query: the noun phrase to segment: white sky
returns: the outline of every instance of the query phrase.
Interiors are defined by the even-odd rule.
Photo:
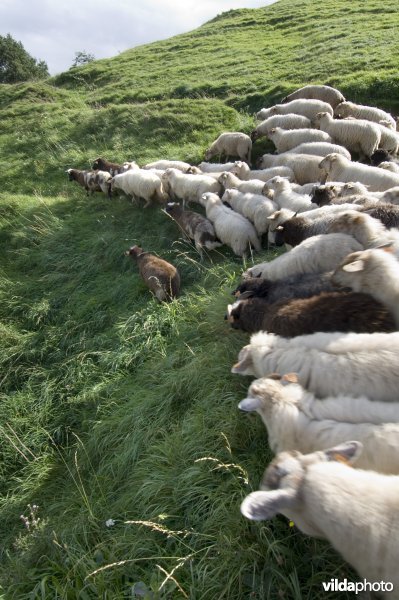
[[[16,40],[21,42],[29,54],[37,59],[45,60],[52,75],[69,69],[75,57],[75,52],[84,51],[93,54],[97,59],[114,56],[123,51],[138,45],[167,38],[194,29],[221,12],[237,8],[254,8],[269,5],[276,0],[80,0],[0,0],[0,35],[5,36],[8,32]]]

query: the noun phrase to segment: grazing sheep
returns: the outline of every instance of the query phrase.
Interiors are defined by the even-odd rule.
[[[373,167],[355,162],[351,162],[341,155],[334,153],[327,156],[321,161],[319,165],[327,174],[327,179],[337,181],[348,182],[357,181],[366,185],[371,192],[385,191],[394,186],[399,186],[399,175],[385,170],[378,167]]]
[[[312,128],[311,121],[307,118],[297,114],[293,114],[275,115],[264,120],[252,131],[251,136],[252,142],[263,136],[267,136],[271,129],[278,127],[288,130],[308,128]]]
[[[358,153],[362,157],[370,157],[379,146],[381,138],[381,131],[379,126],[368,121],[364,120],[349,119],[345,120],[334,120],[330,114],[322,112],[317,115],[316,123],[319,128],[329,134],[335,142],[343,146],[352,152]]]
[[[258,278],[249,278],[240,283],[232,293],[239,299],[254,297],[262,298],[270,304],[283,300],[295,298],[306,298],[317,295],[326,291],[336,291],[336,286],[333,286],[330,280],[332,272],[324,273],[308,273],[290,276],[276,281]]]
[[[165,203],[166,199],[160,178],[154,173],[148,170],[136,169],[132,169],[114,176],[110,182],[110,193],[116,189],[121,189],[126,195],[131,195],[133,201],[143,198],[146,202],[144,208],[146,208],[154,201],[161,203]]]
[[[334,115],[342,119],[349,117],[353,117],[358,120],[359,119],[366,120],[377,123],[381,121],[386,121],[391,129],[396,130],[396,123],[392,115],[381,109],[364,105],[356,104],[352,102],[346,101],[337,105],[334,110]]]
[[[390,253],[390,248],[383,249],[375,249],[352,253],[346,257],[336,269],[332,277],[332,282],[342,286],[347,286],[357,292],[362,292],[368,294],[380,302],[390,310],[394,316],[397,327],[399,328],[399,263],[396,256]]]
[[[397,249],[399,246],[399,231],[390,231],[379,221],[364,212],[352,211],[346,211],[341,214],[337,215],[335,220],[328,226],[327,233],[344,233],[352,236],[362,245],[364,249],[376,247],[383,245],[390,242],[394,243]]]
[[[317,129],[308,129],[308,128],[292,130],[286,130],[280,127],[275,127],[270,129],[267,136],[274,144],[278,153],[282,153],[298,146],[301,144],[313,142],[328,142],[332,143],[332,138],[326,133]]]
[[[331,105],[333,109],[340,103],[344,102],[345,98],[340,91],[332,87],[325,85],[307,85],[296,90],[282,99],[281,103],[285,103],[300,98],[321,100]]]
[[[197,175],[182,173],[178,169],[168,168],[162,177],[162,182],[165,190],[173,200],[183,200],[183,205],[187,202],[195,202],[201,204],[201,198],[204,193],[209,192],[219,193],[221,189],[219,182],[209,175]]]
[[[75,181],[86,190],[86,196],[92,195],[95,191],[103,192],[107,194],[109,193],[109,183],[111,180],[111,174],[105,171],[92,171],[73,169],[71,168],[67,170],[69,181]]]
[[[316,156],[325,156],[331,153],[335,152],[342,155],[351,160],[351,156],[348,150],[342,146],[333,143],[325,142],[310,142],[308,143],[303,143],[282,154],[294,153],[297,154],[310,154]]]
[[[278,155],[264,154],[258,161],[258,167],[261,169],[279,166],[285,166],[290,168],[294,172],[295,180],[298,183],[302,185],[308,183],[320,181],[322,174],[319,168],[320,160],[320,156],[305,154],[297,154],[287,153]]]
[[[329,271],[335,269],[342,260],[350,253],[362,250],[362,246],[351,236],[343,234],[330,234],[328,235],[320,235],[309,238],[294,248],[289,252],[281,255],[269,262],[260,263],[248,269],[244,274],[244,278],[259,276],[266,279],[276,280],[285,277],[299,273],[312,273]]]
[[[292,337],[322,331],[351,331],[369,333],[377,331],[383,331],[387,332],[395,330],[395,323],[391,314],[384,306],[367,294],[351,292],[324,292],[319,295],[306,298],[284,300],[271,304],[264,299],[255,297],[242,300],[228,306],[227,319],[233,328],[252,333],[259,331],[266,331],[287,337]]]
[[[244,257],[251,246],[258,252],[261,248],[260,242],[255,229],[249,220],[225,206],[217,195],[212,193],[204,193],[201,200],[206,210],[206,214],[208,218],[213,224],[218,238],[223,243],[229,246],[237,256]]]
[[[279,208],[289,209],[295,212],[301,212],[311,210],[312,208],[316,208],[316,205],[312,204],[309,195],[299,194],[293,191],[290,182],[286,179],[278,176],[272,178],[265,184],[264,189],[266,193],[270,190],[273,190],[273,201],[277,204]]]
[[[256,118],[261,119],[267,119],[275,115],[296,114],[306,117],[312,122],[314,122],[317,114],[321,112],[325,112],[333,116],[333,110],[330,104],[316,99],[306,99],[298,98],[300,99],[293,100],[285,104],[278,104],[268,108],[263,108],[256,114]]]
[[[221,243],[217,241],[214,229],[212,223],[202,215],[192,211],[184,211],[178,203],[168,203],[165,208],[166,212],[176,221],[182,230],[189,238],[193,240],[196,248],[202,257],[204,248],[213,249],[222,245]]]
[[[275,176],[281,176],[286,178],[290,181],[294,181],[294,174],[291,168],[283,166],[279,166],[268,169],[250,170],[249,166],[245,163],[241,161],[237,161],[234,167],[230,172],[243,181],[247,181],[255,179],[258,179],[265,182]]]
[[[232,373],[257,377],[263,377],[272,372],[285,373],[295,371],[300,384],[319,398],[349,393],[354,396],[366,395],[374,401],[385,402],[398,402],[399,376],[399,333],[346,333],[338,332],[330,333],[322,332],[290,338],[281,337],[270,333],[260,332],[251,336],[250,343],[242,348],[238,357],[238,361],[231,369]]]
[[[178,296],[180,289],[180,277],[176,268],[168,262],[148,252],[143,251],[143,249],[136,245],[127,250],[125,254],[137,262],[140,275],[149,289],[159,301],[169,301]]]
[[[260,491],[249,494],[240,505],[242,514],[252,520],[270,519],[280,512],[293,521],[302,532],[313,537],[326,539],[374,590],[382,590],[381,597],[393,600],[399,599],[398,547],[397,540],[399,528],[396,516],[399,504],[399,478],[349,467],[358,456],[362,445],[358,442],[346,442],[341,445],[304,456],[297,452],[285,452],[276,457],[265,472]],[[351,591],[364,589],[354,583]],[[395,455],[395,448],[391,448],[391,455]]]
[[[93,163],[92,169],[96,170],[107,171],[113,176],[120,173],[124,172],[123,165],[111,162],[98,156]]]
[[[238,404],[241,410],[258,412],[268,432],[268,443],[274,453],[290,450],[297,450],[304,453],[325,449],[349,439],[356,439],[364,445],[364,451],[356,466],[389,474],[399,474],[399,454],[396,450],[399,444],[399,423],[381,422],[375,409],[371,408],[370,412],[377,422],[368,421],[367,407],[373,404],[366,397],[364,405],[364,422],[359,414],[360,398],[354,407],[352,419],[350,406],[344,407],[345,403],[350,404],[352,398],[343,396],[335,399],[335,408],[331,403],[331,399],[325,399],[331,406],[324,409],[339,416],[340,412],[348,415],[348,421],[342,421],[331,418],[316,417],[312,413],[313,395],[302,388],[296,381],[295,373],[278,378],[266,377],[253,381],[249,388],[247,397]],[[384,403],[379,403],[382,413],[388,414],[397,412],[391,407],[384,409]]]
[[[251,221],[254,225],[256,232],[260,236],[267,232],[269,228],[269,222],[268,217],[276,211],[277,205],[269,199],[262,195],[248,193],[244,193],[235,189],[227,189],[222,197],[222,201],[227,203],[236,211]]]
[[[171,168],[184,172],[191,166],[190,164],[182,161],[172,160],[159,160],[154,162],[149,163],[142,167],[143,169],[148,170],[152,169],[163,170],[165,171],[166,169]]]
[[[246,180],[242,180],[232,173],[230,172],[224,172],[219,175],[218,181],[224,189],[236,189],[243,193],[250,192],[248,193],[260,194],[262,193],[265,183],[264,181],[257,179]]]
[[[219,155],[219,162],[222,156],[225,156],[227,160],[233,156],[238,157],[250,166],[251,160],[252,142],[249,136],[240,132],[225,132],[220,135],[211,145],[206,151],[205,156],[206,161],[210,160],[213,156]]]

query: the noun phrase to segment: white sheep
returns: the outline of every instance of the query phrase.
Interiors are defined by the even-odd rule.
[[[353,423],[350,406],[351,398],[343,396],[335,399],[335,406],[325,407],[324,412],[338,415],[348,413],[349,421],[335,420],[331,418],[316,418],[312,412],[313,395],[296,382],[295,374],[287,374],[280,378],[266,377],[254,380],[249,387],[247,397],[237,405],[241,410],[250,412],[255,411],[260,415],[268,433],[268,444],[274,453],[289,450],[298,450],[305,453],[325,449],[350,439],[359,440],[363,445],[363,452],[356,466],[389,474],[399,474],[399,423],[381,422],[375,409],[371,409],[370,418],[367,412],[367,402],[364,403],[364,421],[360,420],[359,408],[360,398],[353,410]],[[393,408],[384,409],[384,403],[379,403],[383,414],[396,414]],[[319,410],[317,405],[314,409],[316,414]],[[371,421],[374,413],[375,422]],[[350,405],[343,409],[345,403]]]
[[[397,251],[399,247],[399,232],[395,229],[387,229],[380,221],[365,213],[349,210],[340,214],[328,228],[327,233],[344,233],[352,236],[357,239],[364,249],[373,248],[384,245],[388,243],[392,243]]]
[[[305,143],[321,141],[332,143],[332,138],[325,132],[315,129],[306,129],[286,130],[280,127],[275,127],[268,131],[267,136],[274,144],[278,153],[285,152],[301,144]]]
[[[183,173],[176,169],[168,168],[162,177],[162,182],[166,193],[170,195],[173,200],[179,199],[183,200],[183,204],[186,202],[195,202],[201,204],[201,198],[204,193],[211,192],[218,194],[221,189],[220,183],[214,178],[208,175],[196,175]]]
[[[267,136],[270,130],[277,127],[280,127],[284,129],[289,130],[308,128],[312,128],[311,121],[307,118],[297,114],[292,113],[292,114],[275,115],[264,120],[252,131],[251,136],[252,141],[254,141],[260,137]]]
[[[286,178],[276,176],[272,178],[265,184],[264,188],[266,192],[270,189],[274,191],[273,200],[281,210],[283,208],[291,210],[295,212],[301,212],[310,210],[313,208],[317,208],[317,205],[312,203],[309,195],[299,194],[293,191],[290,183]]]
[[[368,294],[383,304],[394,316],[397,327],[399,328],[399,263],[396,255],[389,253],[390,248],[383,249],[372,249],[351,253],[337,266],[332,278],[332,282],[341,285],[349,287],[355,291]]]
[[[397,131],[389,127],[389,122],[383,121],[377,124],[381,133],[381,137],[380,141],[379,148],[386,150],[390,154],[394,155],[398,153],[399,149],[399,136]]]
[[[237,162],[216,163],[202,162],[197,165],[200,170],[204,173],[221,172],[227,172],[232,170],[236,163]]]
[[[316,142],[312,142],[302,143],[287,151],[283,154],[293,153],[298,154],[309,154],[317,156],[325,156],[329,154],[334,152],[342,155],[351,160],[351,155],[348,150],[344,147],[340,145],[327,142],[314,141]]]
[[[274,202],[262,195],[247,192],[245,193],[236,189],[226,189],[222,199],[223,202],[227,202],[234,210],[250,220],[254,225],[256,232],[260,236],[267,232],[269,227],[269,222],[268,217],[277,210],[277,206]]]
[[[151,163],[149,163],[141,168],[146,170],[153,169],[165,170],[169,168],[173,168],[185,172],[191,165],[188,163],[182,161],[172,160],[166,160],[162,159]]]
[[[110,182],[110,189],[111,193],[115,189],[121,189],[126,195],[131,195],[133,200],[138,200],[140,197],[146,201],[144,208],[148,207],[154,200],[164,204],[166,197],[164,193],[161,180],[156,174],[146,170],[138,169],[136,170],[132,169],[120,174],[115,175]]]
[[[258,165],[261,169],[280,166],[285,166],[290,168],[294,173],[296,182],[302,185],[307,183],[320,181],[322,174],[319,168],[320,160],[320,156],[315,156],[307,154],[293,154],[288,153],[279,155],[265,154],[259,159]]]
[[[351,468],[351,463],[355,461],[363,446],[355,440],[326,450],[306,455],[295,452],[284,452],[275,458],[264,473],[260,491],[249,494],[240,505],[242,514],[252,520],[272,519],[279,512],[292,520],[303,533],[318,538],[326,539],[358,573],[374,591],[380,591],[381,597],[393,600],[399,599],[398,543],[399,527],[396,516],[399,505],[399,477]],[[352,591],[364,590],[364,582],[352,583]]]
[[[399,333],[329,333],[325,332],[299,336],[290,339],[264,332],[260,332],[251,336],[250,343],[242,348],[238,357],[238,361],[232,368],[233,373],[258,377],[263,377],[272,372],[283,373],[296,372],[300,384],[318,397],[323,398],[350,392],[354,396],[366,395],[374,401],[387,402],[394,402],[398,401],[399,377]]]
[[[321,100],[330,104],[334,108],[340,103],[346,100],[340,91],[328,85],[318,85],[310,84],[296,90],[285,97],[281,102],[284,103],[300,98]]]
[[[279,256],[271,261],[258,264],[250,268],[244,273],[244,277],[261,277],[274,280],[298,273],[312,273],[328,271],[336,268],[345,256],[353,252],[362,250],[362,246],[351,236],[343,234],[331,234],[314,236],[305,240],[300,244],[288,252]]]
[[[252,142],[249,136],[240,132],[225,132],[220,135],[211,145],[206,151],[205,156],[206,161],[210,160],[213,156],[219,155],[219,161],[223,155],[227,160],[231,157],[237,157],[250,164],[251,160]]]
[[[352,162],[341,155],[335,153],[326,156],[319,165],[327,174],[327,180],[341,181],[346,182],[357,181],[366,185],[371,192],[385,191],[394,186],[399,186],[399,175],[385,170],[378,167],[373,167],[356,162]]]
[[[261,247],[255,228],[246,218],[225,206],[217,195],[213,193],[204,193],[201,199],[202,204],[205,206],[207,218],[212,222],[217,236],[220,241],[229,246],[237,256],[245,256],[251,245],[256,251],[260,251]]]
[[[378,123],[381,121],[386,121],[391,129],[396,130],[396,123],[391,114],[379,108],[358,104],[348,101],[344,101],[337,105],[334,110],[334,115],[341,118],[353,117],[356,119],[362,119]]]
[[[335,142],[343,146],[352,152],[358,153],[362,157],[370,157],[379,146],[381,138],[381,130],[379,126],[368,121],[352,119],[336,120],[328,113],[322,112],[317,115],[316,123],[319,128],[329,134]]]
[[[326,112],[333,116],[333,110],[330,104],[316,99],[304,99],[300,98],[300,99],[293,100],[285,104],[278,104],[271,107],[262,109],[255,115],[259,119],[267,119],[271,116],[289,114],[297,114],[306,117],[312,122],[314,122],[316,115],[321,112]]]
[[[261,194],[263,190],[265,185],[264,181],[258,179],[242,180],[232,173],[230,172],[225,172],[220,174],[218,180],[225,190],[234,188],[244,193],[248,192],[256,194]]]
[[[237,161],[231,172],[232,173],[242,180],[248,180],[257,179],[261,180],[265,182],[273,177],[278,175],[286,178],[291,181],[294,181],[294,174],[292,169],[288,167],[283,166],[279,166],[268,169],[250,170],[249,166],[245,162]]]

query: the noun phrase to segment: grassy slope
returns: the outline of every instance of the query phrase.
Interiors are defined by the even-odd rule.
[[[134,585],[141,580],[149,598],[322,598],[321,580],[352,575],[327,545],[303,537],[279,517],[269,524],[249,524],[239,515],[239,501],[256,486],[270,454],[260,419],[238,415],[235,407],[249,382],[229,374],[230,366],[248,336],[229,330],[222,319],[230,290],[244,266],[227,249],[201,264],[191,246],[178,238],[174,224],[158,210],[143,211],[121,199],[110,203],[100,196],[86,200],[81,190],[65,181],[64,170],[71,166],[86,168],[95,156],[142,161],[166,157],[198,161],[208,143],[223,129],[250,131],[253,124],[252,111],[279,99],[287,91],[312,81],[337,85],[351,99],[371,102],[398,111],[397,44],[399,11],[381,0],[361,1],[325,0],[321,6],[308,0],[284,0],[264,9],[231,11],[194,31],[65,73],[44,83],[0,87],[0,166],[3,177],[0,195],[1,285],[1,426],[0,508],[3,545],[1,576],[5,598],[134,598]],[[173,261],[181,270],[184,287],[180,301],[160,307],[151,299],[123,251],[137,241]],[[40,524],[27,532],[18,515],[28,513],[27,503],[39,505]],[[117,520],[113,528],[104,527],[108,517]],[[258,155],[267,146],[257,142]]]

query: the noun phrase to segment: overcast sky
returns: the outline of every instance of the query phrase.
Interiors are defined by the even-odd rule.
[[[220,13],[230,9],[259,7],[271,4],[274,0],[80,0],[0,0],[0,35],[5,36],[8,32],[16,40],[21,42],[30,55],[37,59],[45,60],[52,75],[69,69],[75,57],[75,52],[82,51],[94,54],[95,58],[112,57],[123,51],[135,46],[162,39],[191,30]]]

